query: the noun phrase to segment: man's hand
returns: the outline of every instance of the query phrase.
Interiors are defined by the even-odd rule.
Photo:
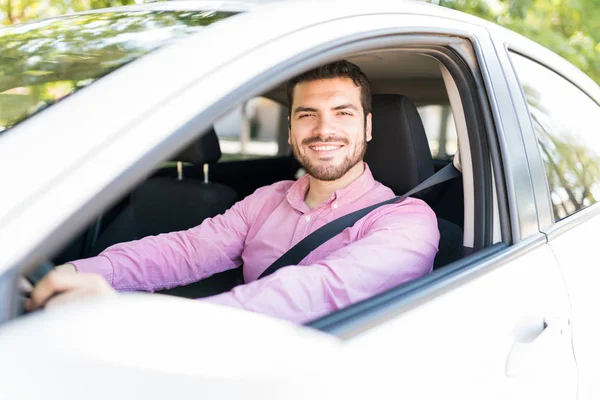
[[[80,298],[85,297],[112,294],[116,293],[104,279],[100,275],[85,273],[77,273],[73,264],[65,264],[57,267],[43,278],[32,290],[30,298],[25,301],[25,306],[26,310],[31,311],[44,307],[51,307]]]

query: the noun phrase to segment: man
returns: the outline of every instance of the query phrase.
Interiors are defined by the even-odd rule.
[[[111,246],[97,257],[77,261],[58,267],[38,284],[26,306],[30,309],[57,304],[89,294],[113,293],[117,290],[156,290],[190,283],[243,264],[245,283],[228,292],[200,300],[256,311],[297,322],[306,322],[423,275],[431,271],[439,240],[436,216],[422,200],[408,198],[401,202],[380,207],[315,250],[298,265],[285,267],[261,279],[257,279],[269,265],[306,236],[327,223],[346,214],[393,197],[393,191],[374,180],[367,165],[362,161],[368,141],[372,140],[371,90],[367,78],[357,66],[344,60],[320,67],[296,77],[288,83],[289,114],[289,139],[294,155],[308,173],[297,181],[283,181],[259,189],[223,214],[207,220],[195,228]]]

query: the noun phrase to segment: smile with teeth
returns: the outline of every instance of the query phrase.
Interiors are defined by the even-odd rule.
[[[312,148],[310,149],[317,151],[330,151],[338,149],[342,147],[342,145],[314,145],[309,147]]]

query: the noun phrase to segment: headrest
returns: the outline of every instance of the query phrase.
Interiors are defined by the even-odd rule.
[[[218,138],[214,129],[212,127],[200,137],[193,142],[185,149],[174,157],[173,156],[172,161],[177,161],[188,162],[197,165],[202,165],[206,163],[216,163],[220,158],[222,153],[221,152]]]
[[[405,96],[387,94],[373,96],[372,107],[373,122],[372,133],[372,139],[368,144],[364,160],[367,162],[375,179],[391,189],[398,195],[405,193],[416,186],[434,173],[434,166],[423,124],[414,103]]]

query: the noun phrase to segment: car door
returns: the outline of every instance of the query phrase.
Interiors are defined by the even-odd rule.
[[[539,231],[532,179],[526,160],[521,133],[505,79],[502,62],[498,58],[489,37],[472,26],[469,31],[481,33],[470,37],[477,45],[478,63],[494,119],[488,134],[500,143],[496,156],[503,161],[494,164],[494,174],[499,186],[495,196],[507,195],[508,207],[504,209],[500,206],[494,210],[502,221],[510,220],[512,238],[436,272],[426,278],[383,296],[311,325],[345,338],[349,349],[365,370],[372,369],[398,384],[397,392],[415,398],[433,398],[445,396],[459,396],[463,398],[576,398],[576,367],[572,350],[569,324],[570,312],[568,297],[557,262],[544,234]],[[448,34],[469,36],[466,31],[448,29]],[[404,29],[412,23],[398,18]],[[414,18],[411,22],[417,24],[427,22]],[[436,20],[438,33],[441,25]]]
[[[600,332],[600,321],[595,315],[600,296],[597,287],[597,233],[600,228],[598,197],[600,186],[600,144],[597,127],[600,116],[599,88],[594,82],[581,78],[585,86],[574,85],[579,74],[567,65],[559,71],[560,63],[536,62],[531,53],[517,48],[511,54],[515,72],[523,88],[535,142],[528,154],[532,164],[538,164],[542,172],[541,185],[538,196],[545,199],[551,207],[542,230],[548,235],[550,245],[559,263],[567,285],[572,306],[573,345],[579,371],[579,399],[591,399],[600,397],[600,384],[597,378],[600,371],[600,346],[598,339]]]

